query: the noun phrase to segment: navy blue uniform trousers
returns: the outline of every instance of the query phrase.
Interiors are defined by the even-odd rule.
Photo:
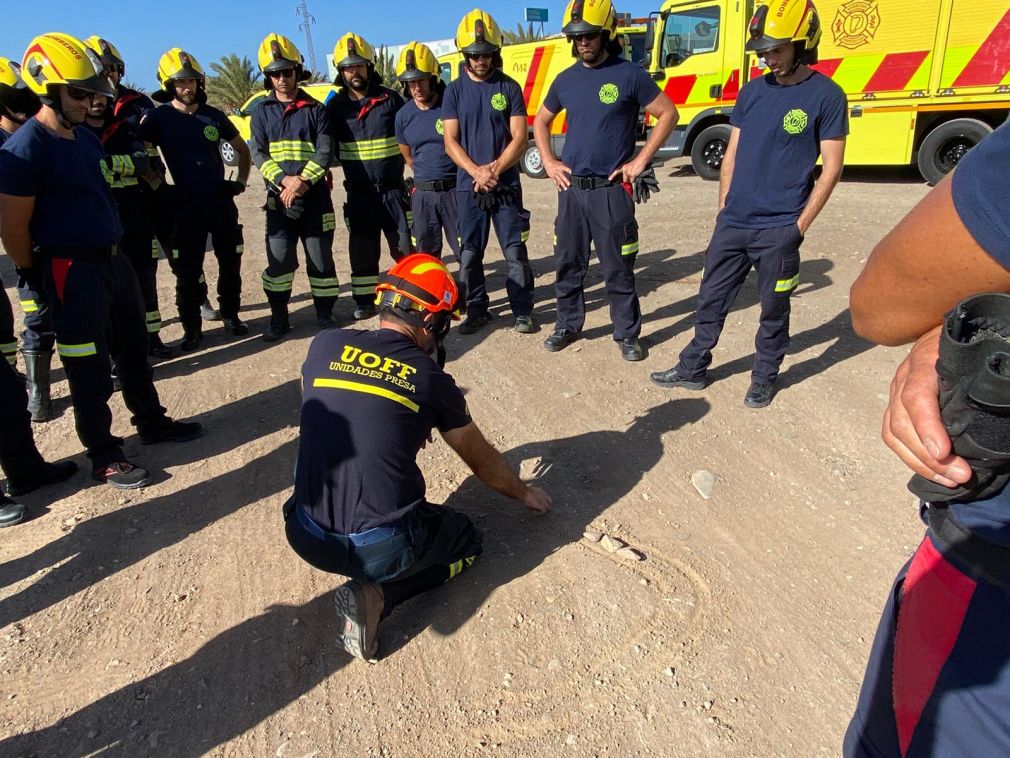
[[[676,370],[683,378],[702,379],[712,360],[712,351],[719,339],[727,316],[751,268],[757,269],[760,321],[755,343],[756,354],[751,381],[767,384],[774,383],[789,344],[790,297],[798,282],[802,237],[796,225],[763,229],[747,229],[728,226],[719,217],[705,256],[704,269],[695,317],[695,335],[691,342],[681,353]]]
[[[440,258],[443,247],[443,234],[458,262],[460,253],[459,216],[457,200],[457,193],[454,188],[440,191],[425,190],[415,187],[411,194],[411,240],[415,250]]]
[[[558,213],[555,225],[555,246],[557,316],[555,328],[579,333],[585,322],[585,305],[583,284],[590,260],[590,246],[594,247],[601,265],[616,340],[638,337],[641,331],[641,312],[635,285],[634,264],[639,248],[639,238],[634,202],[628,189],[619,184],[593,189],[581,189],[573,185],[558,195]]]
[[[856,711],[845,736],[843,752],[845,758],[927,758],[997,757],[1010,755],[1010,593],[943,553],[930,530],[909,563],[901,570],[891,590],[872,648]]]
[[[494,210],[483,210],[477,205],[474,192],[469,189],[457,191],[460,238],[460,275],[467,294],[467,317],[487,315],[489,303],[483,260],[492,224],[506,262],[507,270],[506,292],[514,316],[529,316],[533,308],[533,274],[529,263],[526,243],[530,226],[530,213],[522,207],[521,194]]]

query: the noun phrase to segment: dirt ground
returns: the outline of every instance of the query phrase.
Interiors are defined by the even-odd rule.
[[[450,371],[468,392],[469,409],[490,440],[554,497],[554,511],[539,519],[481,486],[441,440],[420,454],[431,500],[466,511],[485,531],[485,554],[471,572],[398,610],[381,626],[381,661],[373,666],[352,660],[335,646],[332,593],[341,580],[303,565],[284,541],[280,508],[290,489],[297,442],[299,367],[316,328],[303,268],[296,277],[292,335],[269,347],[258,338],[269,317],[259,278],[264,262],[259,188],[239,198],[246,235],[244,309],[253,333],[237,340],[210,323],[204,350],[156,366],[157,387],[172,416],[201,420],[206,436],[186,445],[141,447],[119,397],[114,398],[115,431],[127,438],[126,453],[159,473],[152,487],[128,495],[92,483],[84,470],[67,484],[25,496],[31,520],[0,533],[0,755],[228,755],[791,756],[838,755],[889,581],[922,535],[903,468],[878,439],[890,375],[904,351],[875,348],[853,336],[847,310],[848,290],[874,244],[927,190],[906,172],[850,170],[808,236],[793,308],[792,343],[771,408],[744,408],[757,320],[752,277],[727,322],[705,392],[665,391],[648,383],[648,373],[671,366],[692,332],[692,314],[718,191],[677,162],[661,170],[662,192],[639,211],[642,245],[637,261],[648,360],[626,364],[613,343],[597,265],[589,272],[586,338],[557,355],[541,348],[554,320],[551,244],[556,195],[547,181],[525,181],[526,205],[534,212],[529,254],[536,272],[538,335],[514,334],[505,299],[503,260],[493,242],[487,254],[495,329],[471,336],[449,335]],[[86,469],[61,369],[56,370],[59,419],[34,428],[39,447],[49,459],[73,457]],[[588,526],[618,537],[646,555],[630,563],[581,538]],[[169,270],[159,271],[166,342],[180,340]],[[345,231],[339,228],[335,248],[341,282],[349,282]],[[707,501],[691,483],[701,469],[716,477]],[[342,324],[350,321],[351,298],[343,293],[336,309]]]

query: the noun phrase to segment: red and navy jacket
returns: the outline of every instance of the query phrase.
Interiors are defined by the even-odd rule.
[[[345,186],[351,191],[369,186],[381,190],[399,189],[402,185],[405,164],[395,136],[395,115],[404,103],[399,94],[373,81],[365,97],[360,100],[349,98],[346,88],[330,98],[326,106],[338,151],[338,159],[344,170]]]
[[[141,121],[155,106],[146,95],[125,87],[120,87],[116,99],[108,111],[105,124],[99,135],[105,149],[108,165],[113,175],[110,184],[115,192],[141,190],[140,174],[144,173],[155,160],[161,162],[156,148],[145,144],[138,134]]]
[[[334,145],[327,112],[323,105],[299,88],[293,101],[285,103],[278,100],[273,92],[263,99],[253,112],[250,124],[251,131],[250,146],[253,161],[268,184],[278,188],[284,176],[299,176],[314,186],[326,188],[326,182],[321,182],[334,159]]]

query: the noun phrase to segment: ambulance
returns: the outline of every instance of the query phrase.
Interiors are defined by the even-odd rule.
[[[1010,111],[1010,4],[1005,0],[815,0],[823,30],[816,69],[840,84],[848,98],[850,132],[845,153],[846,165],[916,165],[925,180],[932,185],[953,169],[967,151],[1008,118]],[[754,0],[669,0],[650,17],[646,40],[645,67],[680,110],[680,122],[659,157],[690,156],[695,171],[705,179],[717,179],[730,130],[729,117],[742,83],[763,74],[759,60],[743,51]]]
[[[503,46],[501,52],[503,63],[503,72],[518,82],[523,89],[531,136],[534,117],[544,100],[551,84],[557,75],[575,62],[572,52],[572,44],[560,33],[537,41]],[[646,24],[634,20],[618,28],[618,34],[621,35],[625,57],[636,63],[642,63],[646,56]],[[532,140],[519,162],[519,168],[531,178],[542,178],[547,175],[539,152]],[[447,84],[458,76],[463,59],[462,54],[454,53],[439,57],[441,79]],[[555,154],[560,155],[567,126],[563,110],[554,121],[552,127],[552,141]],[[642,124],[643,136],[645,125],[643,119]]]

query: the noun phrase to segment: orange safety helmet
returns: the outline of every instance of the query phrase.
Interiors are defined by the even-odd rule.
[[[451,320],[460,320],[464,305],[459,285],[442,262],[429,254],[415,253],[403,258],[381,277],[376,289],[376,305],[392,307],[403,320],[435,333],[441,339],[448,332]],[[433,314],[435,318],[427,319],[427,314]]]

